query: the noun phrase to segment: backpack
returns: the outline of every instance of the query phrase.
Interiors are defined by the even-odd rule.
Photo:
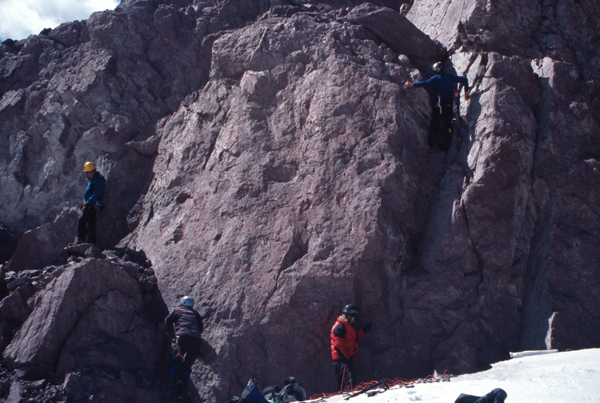
[[[235,396],[228,401],[228,403],[270,403],[260,394],[256,385],[258,383],[254,379],[250,379],[246,387],[242,393],[240,397]]]
[[[277,386],[273,386],[266,388],[262,391],[262,394],[266,399],[271,400],[275,403],[285,403],[289,402],[302,401],[306,400],[306,393],[304,388],[297,383],[294,377],[288,377],[284,382],[284,387],[280,388]]]

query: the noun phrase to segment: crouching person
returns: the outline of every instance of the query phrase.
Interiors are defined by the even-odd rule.
[[[175,383],[176,391],[180,397],[185,397],[190,378],[191,369],[194,362],[200,353],[201,339],[201,334],[203,330],[202,316],[193,308],[194,304],[193,298],[189,296],[185,296],[180,300],[180,305],[171,312],[166,319],[166,323],[168,327],[174,326],[175,332],[175,338],[172,344],[172,355],[176,362],[169,369]]]

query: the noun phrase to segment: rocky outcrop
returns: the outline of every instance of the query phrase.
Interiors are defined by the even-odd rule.
[[[81,168],[86,160],[93,160],[107,180],[105,199],[106,209],[99,221],[99,246],[104,247],[113,245],[130,231],[126,217],[147,187],[155,150],[152,146],[157,121],[176,110],[184,96],[205,84],[210,63],[211,33],[217,29],[211,22],[221,29],[229,27],[229,22],[207,17],[203,24],[196,26],[193,7],[189,3],[168,5],[157,2],[136,1],[120,5],[116,10],[93,14],[88,21],[64,24],[44,35],[32,37],[19,46],[4,47],[6,54],[0,63],[0,125],[6,146],[0,153],[0,159],[3,172],[0,178],[0,216],[6,217],[5,225],[14,233],[19,234],[54,220],[64,208],[79,207],[82,202],[85,179]],[[236,15],[237,23],[243,23],[245,17]],[[74,223],[69,235],[74,238],[76,230]]]
[[[59,264],[63,261],[66,261],[67,255],[64,251],[64,245],[68,244],[72,237],[72,227],[79,217],[79,212],[75,209],[69,210],[63,210],[59,216],[51,223],[44,224],[34,229],[25,232],[18,242],[17,247],[10,261],[7,265],[7,270],[18,272],[24,270],[40,270],[47,266]]]
[[[600,307],[592,296],[597,285],[595,263],[599,257],[593,250],[598,238],[599,217],[594,207],[598,198],[600,182],[597,169],[600,147],[595,135],[599,130],[600,75],[595,67],[600,61],[598,51],[590,48],[598,18],[591,3],[536,2],[525,5],[509,1],[485,7],[481,4],[447,1],[437,8],[426,2],[416,2],[407,16],[418,27],[440,41],[453,53],[452,61],[456,69],[468,75],[476,90],[471,102],[462,109],[470,125],[462,146],[465,172],[461,191],[445,201],[454,200],[452,227],[441,238],[436,217],[430,218],[430,239],[438,239],[437,243],[423,242],[421,259],[430,269],[442,267],[481,267],[483,271],[465,270],[468,274],[482,275],[476,305],[492,297],[502,310],[494,309],[484,313],[484,317],[497,317],[498,323],[516,324],[483,340],[486,345],[500,344],[503,350],[514,348],[529,349],[570,346],[580,348],[596,345],[600,323],[593,313]],[[465,337],[465,326],[458,326],[456,340],[447,342],[449,350],[460,351],[458,339],[476,340],[481,338],[481,326],[471,325]],[[459,243],[450,241],[462,232],[471,238],[461,237]],[[439,30],[440,25],[457,26],[456,30]],[[489,362],[499,357],[486,355],[479,358]],[[585,316],[584,324],[575,324]],[[464,259],[471,255],[471,265]]]
[[[92,395],[124,401],[156,401],[169,400],[170,391],[160,380],[167,372],[165,336],[162,320],[166,314],[166,309],[158,293],[154,274],[143,254],[122,250],[101,252],[91,244],[69,247],[67,251],[71,256],[70,262],[60,267],[49,267],[42,271],[20,272],[21,277],[14,280],[8,272],[8,287],[15,290],[0,302],[0,324],[3,336],[4,362],[12,372],[2,376],[3,381],[10,380],[9,389],[1,391],[4,398],[41,398],[81,400]],[[19,285],[19,278],[28,280]]]
[[[91,259],[78,264],[57,269],[54,273],[58,274],[35,299],[33,310],[5,351],[4,356],[10,369],[23,369],[31,376],[45,376],[58,365],[57,372],[64,374],[82,366],[105,366],[128,369],[132,372],[145,368],[156,359],[155,346],[159,345],[154,338],[145,336],[143,328],[145,324],[134,316],[142,311],[143,303],[136,280],[129,275],[125,269],[110,261]],[[129,335],[135,336],[133,341],[126,340]],[[97,336],[93,339],[85,333],[90,333]],[[141,332],[131,332],[140,326]],[[157,332],[151,329],[151,336]],[[141,340],[148,340],[147,346]]]
[[[43,234],[62,212],[79,206],[83,186],[80,167],[86,159],[96,160],[107,180],[107,209],[99,222],[102,242],[145,250],[153,264],[161,295],[171,308],[182,294],[194,295],[206,320],[206,361],[196,364],[193,377],[203,399],[221,402],[241,390],[250,376],[272,385],[293,374],[309,392],[330,391],[329,329],[343,304],[356,302],[374,325],[358,356],[358,379],[367,380],[376,371],[386,377],[413,377],[447,369],[454,373],[474,371],[507,356],[510,350],[552,347],[571,348],[600,346],[597,314],[599,199],[600,59],[595,32],[600,18],[591,2],[523,2],[415,1],[411,5],[388,1],[305,1],[125,1],[118,8],[2,48],[0,118],[9,148],[0,151],[0,210],[10,231],[20,236],[31,228]],[[426,144],[431,108],[427,91],[402,87],[404,82],[430,77],[429,65],[440,57],[449,70],[469,77],[472,89],[467,100],[461,96],[454,145],[447,154],[430,152]],[[76,356],[81,346],[76,339],[52,356],[61,375],[105,355]],[[28,262],[13,271],[23,253],[15,253],[5,293],[27,283]],[[44,357],[8,347],[7,358],[15,368],[46,362]],[[85,328],[96,329],[96,310],[80,317]],[[69,377],[73,390],[86,383],[84,372]],[[98,299],[107,310],[122,306],[106,296]],[[11,303],[24,309],[27,294],[15,295]],[[22,334],[35,327],[18,321],[11,325]],[[118,291],[123,298],[139,303],[127,290]],[[114,358],[110,365],[136,370]],[[95,265],[114,267],[98,255]],[[125,327],[116,314],[115,333]],[[31,250],[23,236],[19,248]]]
[[[398,251],[401,233],[410,224],[394,219],[408,213],[410,201],[416,197],[421,171],[409,167],[427,162],[426,129],[430,111],[427,94],[406,91],[401,84],[417,72],[405,56],[399,63],[395,54],[364,27],[323,13],[317,22],[312,14],[298,13],[288,18],[269,18],[220,37],[213,45],[211,79],[205,88],[189,98],[175,115],[164,122],[155,169],[156,175],[144,203],[140,225],[123,244],[148,251],[157,271],[160,286],[170,305],[178,293],[190,294],[204,302],[209,313],[208,338],[220,361],[202,369],[219,376],[203,390],[215,389],[215,401],[223,400],[241,359],[245,364],[242,379],[252,375],[270,383],[280,382],[283,367],[316,391],[329,388],[329,379],[314,378],[315,368],[328,373],[328,330],[345,301],[358,301],[367,313],[376,306],[392,258]],[[400,332],[401,322],[390,323],[388,333]],[[382,371],[391,371],[392,361],[380,364]],[[422,52],[437,48],[433,41]],[[412,232],[421,223],[418,218],[412,224]],[[376,359],[363,367],[369,372]],[[373,346],[382,340],[373,335]],[[437,154],[438,165],[444,157]],[[293,350],[294,362],[288,362]]]

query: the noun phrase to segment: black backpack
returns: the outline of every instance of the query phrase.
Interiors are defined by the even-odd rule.
[[[288,377],[284,382],[284,387],[280,388],[277,386],[273,386],[266,388],[262,391],[262,394],[266,399],[274,401],[276,403],[283,403],[299,401],[303,401],[307,399],[306,393],[304,388],[297,383],[294,377]]]

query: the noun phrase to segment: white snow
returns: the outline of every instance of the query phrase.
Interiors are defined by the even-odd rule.
[[[503,388],[507,393],[506,403],[600,403],[600,349],[587,349],[578,351],[560,352],[549,354],[528,354],[493,364],[491,369],[483,372],[453,377],[447,382],[416,384],[413,388],[396,387],[369,397],[364,394],[345,400],[349,394],[337,396],[322,400],[317,398],[316,402],[339,403],[343,402],[354,403],[369,403],[422,402],[453,403],[461,393],[482,396],[497,388]]]

